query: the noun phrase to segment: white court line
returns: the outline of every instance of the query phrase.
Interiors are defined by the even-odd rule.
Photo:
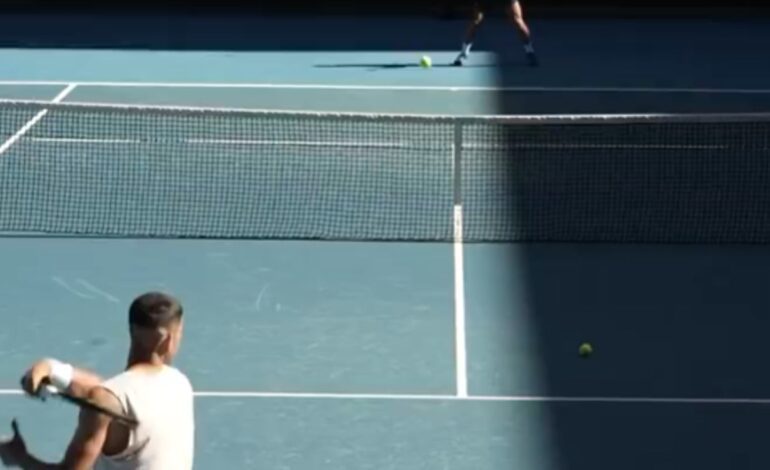
[[[572,397],[526,396],[442,395],[418,394],[356,394],[334,393],[292,393],[270,392],[195,392],[195,396],[203,398],[259,398],[312,399],[365,400],[434,401],[504,402],[565,403],[631,404],[748,404],[761,405],[770,404],[770,398],[683,398],[671,397],[667,398],[641,397]]]
[[[465,304],[464,262],[463,251],[463,230],[462,205],[457,203],[454,207],[454,237],[453,241],[454,263],[454,275],[455,281],[454,285],[455,307],[455,352],[457,397],[468,397],[466,323]]]
[[[25,139],[32,142],[70,143],[83,143],[111,145],[116,144],[138,144],[143,141],[136,139],[106,139],[84,138],[47,137],[30,137]]]
[[[109,145],[118,144],[143,144],[149,142],[168,142],[190,144],[213,145],[263,146],[327,147],[372,148],[404,148],[425,147],[425,144],[414,143],[399,141],[390,142],[320,141],[260,140],[203,139],[202,138],[176,139],[111,139],[48,137],[32,137],[26,140],[37,142],[64,143],[79,143]]]
[[[387,148],[409,148],[415,146],[412,143],[403,141],[385,142],[375,142],[363,141],[359,142],[353,141],[303,141],[281,140],[240,140],[218,139],[183,139],[187,143],[210,144],[243,145],[270,145],[293,146],[311,146],[350,147],[357,148],[364,147]]]
[[[26,123],[12,136],[1,145],[0,146],[0,156],[6,151],[25,134],[48,113],[48,109],[44,109],[39,112],[31,119]],[[51,103],[59,103],[71,92],[76,88],[77,84],[68,84],[59,94],[54,97]]]
[[[395,85],[315,84],[257,83],[175,82],[133,82],[111,81],[83,81],[75,82],[63,81],[5,80],[0,82],[0,86],[60,86],[69,85],[116,88],[123,87],[156,88],[210,88],[233,89],[278,89],[339,90],[414,91],[471,92],[540,92],[563,93],[663,93],[680,94],[684,93],[713,94],[770,94],[770,89],[764,88],[666,87],[603,87],[599,86],[587,87],[551,86],[441,86]]]
[[[473,402],[521,402],[544,403],[584,403],[607,404],[647,404],[670,405],[766,405],[770,404],[770,398],[710,398],[706,397],[696,398],[662,397],[607,397],[589,396],[585,397],[573,396],[522,396],[472,395],[463,397],[452,394],[386,394],[340,393],[286,392],[228,391],[197,391],[193,394],[199,398],[237,398],[260,399],[306,399],[329,400],[414,401],[450,401]],[[23,391],[16,389],[0,389],[0,396],[18,396],[23,395]]]
[[[439,150],[450,146],[427,145],[424,141],[409,142],[405,141],[382,142],[354,141],[317,141],[214,139],[193,138],[185,139],[131,139],[91,138],[47,137],[32,137],[25,139],[32,142],[101,144],[99,145],[130,144],[135,145],[150,142],[169,142],[191,144],[253,146],[284,146],[307,147],[322,147],[379,148],[425,148]],[[517,144],[500,145],[479,143],[462,143],[463,149],[474,150],[503,150],[526,149],[637,149],[660,150],[707,150],[728,149],[729,145],[667,144],[583,144],[529,144],[525,143]]]

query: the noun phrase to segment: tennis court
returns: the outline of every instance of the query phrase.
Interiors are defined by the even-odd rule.
[[[186,52],[20,49],[0,49],[0,99],[43,101],[0,105],[0,170],[0,195],[15,212],[0,215],[3,226],[107,233],[102,237],[7,233],[0,241],[0,353],[0,424],[17,416],[34,452],[55,459],[69,438],[76,410],[27,400],[16,389],[21,370],[43,353],[111,374],[122,365],[127,346],[125,310],[133,296],[150,289],[168,290],[182,298],[189,319],[179,364],[197,387],[197,468],[338,469],[679,469],[768,468],[763,436],[770,402],[770,383],[762,374],[768,325],[770,262],[767,189],[768,118],[758,118],[722,134],[711,128],[666,123],[667,132],[611,134],[598,142],[555,125],[545,135],[527,127],[525,147],[556,162],[540,171],[564,168],[563,145],[596,143],[593,151],[579,154],[589,171],[606,169],[603,159],[613,155],[644,160],[681,157],[682,166],[654,167],[683,172],[704,156],[711,159],[702,176],[731,185],[728,202],[686,200],[704,214],[668,211],[666,222],[683,230],[672,234],[647,234],[657,243],[530,243],[505,239],[586,228],[574,204],[559,206],[560,219],[537,222],[539,205],[520,206],[520,225],[514,230],[494,219],[511,208],[483,209],[505,194],[506,163],[482,144],[519,145],[481,116],[506,114],[770,112],[770,69],[759,52],[770,46],[770,28],[763,22],[612,22],[533,21],[544,66],[530,70],[511,57],[480,49],[469,68],[411,66],[426,53],[440,66],[455,57],[451,46],[408,52]],[[610,201],[633,195],[629,190],[590,196],[610,208],[594,219],[622,229],[624,217]],[[403,30],[455,37],[463,24],[402,21]],[[466,119],[468,168],[457,169],[457,116]],[[360,121],[312,112],[397,113],[411,116]],[[182,196],[170,203],[175,197],[160,190],[134,191],[154,177]],[[576,349],[583,340],[594,344],[595,356],[581,360]],[[277,210],[252,213],[252,202],[266,200]],[[489,41],[507,37],[500,24],[491,25]],[[248,164],[255,148],[267,158],[264,166]],[[198,215],[173,220],[171,210]],[[550,185],[538,192],[556,200]],[[701,232],[700,244],[682,243]],[[659,200],[686,193],[677,188]]]

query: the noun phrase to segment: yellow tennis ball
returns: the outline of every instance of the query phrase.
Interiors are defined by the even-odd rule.
[[[420,63],[421,67],[426,68],[430,68],[432,65],[432,61],[430,57],[428,56],[423,56],[420,61]]]
[[[593,348],[591,344],[589,343],[582,343],[579,348],[579,352],[580,356],[585,358],[586,357],[590,356],[593,352]]]

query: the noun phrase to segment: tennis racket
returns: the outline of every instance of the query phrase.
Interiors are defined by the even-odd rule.
[[[86,399],[75,397],[60,390],[51,384],[43,382],[38,397],[44,400],[49,397],[55,397],[80,407],[92,410],[108,416],[124,425],[131,427],[135,427],[139,424],[137,420],[120,413],[115,412],[100,406]]]

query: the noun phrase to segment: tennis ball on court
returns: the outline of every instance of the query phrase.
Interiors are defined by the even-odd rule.
[[[581,357],[586,358],[590,356],[593,352],[593,348],[591,344],[589,343],[582,343],[579,348],[579,354]]]
[[[420,63],[421,67],[426,68],[430,68],[432,65],[432,61],[430,57],[428,56],[423,56],[420,61]]]

